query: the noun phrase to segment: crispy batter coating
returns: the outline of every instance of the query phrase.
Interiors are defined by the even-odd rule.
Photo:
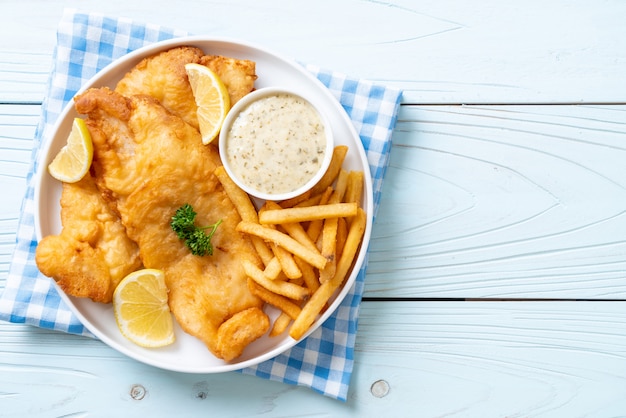
[[[217,74],[226,86],[231,100],[232,105],[254,89],[254,84],[257,78],[256,73],[256,65],[254,61],[237,59],[216,55],[205,55],[200,60],[200,64],[205,65]]]
[[[189,46],[180,46],[144,59],[118,82],[115,90],[122,95],[129,96],[140,94],[149,95],[155,98],[167,109],[172,113],[178,116],[197,129],[198,125],[197,116],[197,108],[185,69],[185,63],[199,63],[207,66],[217,74],[227,87],[232,104],[254,89],[254,83],[256,79],[255,62],[220,56],[205,56],[201,49]]]
[[[197,108],[191,88],[189,84],[184,64],[191,63],[198,63],[204,54],[199,48],[184,46],[176,48],[145,58],[140,62],[118,82],[115,91],[124,96],[131,96],[137,94],[151,95],[172,113],[182,118],[188,123],[197,128],[198,124],[196,112]]]
[[[169,306],[182,329],[202,340],[215,355],[228,361],[238,357],[246,346],[269,329],[269,321],[261,310],[262,302],[249,291],[241,260],[246,259],[257,264],[261,263],[249,239],[235,230],[241,218],[213,172],[221,164],[216,147],[203,145],[198,131],[178,117],[167,111],[155,98],[143,95],[124,97],[106,88],[89,90],[76,98],[75,105],[79,113],[88,115],[87,121],[93,139],[95,156],[93,166],[98,185],[115,207],[130,238],[137,243],[144,266],[163,270],[169,291]],[[202,257],[193,255],[170,227],[170,222],[177,209],[185,203],[191,204],[197,214],[197,225],[210,225],[221,219],[221,223],[213,237],[214,255]]]
[[[245,258],[259,264],[258,257],[248,239],[234,230],[240,217],[212,172],[221,162],[215,147],[202,145],[198,130],[197,109],[184,66],[190,62],[206,65],[218,74],[225,83],[233,104],[253,89],[256,78],[254,61],[207,55],[197,47],[182,46],[145,58],[121,79],[114,91],[107,88],[89,90],[75,99],[75,106],[79,113],[88,115],[87,122],[94,145],[94,158],[90,174],[78,183],[63,185],[61,208],[63,229],[59,235],[46,237],[37,245],[36,260],[41,272],[53,278],[67,294],[105,303],[111,302],[113,291],[123,277],[142,266],[164,270],[169,292],[170,308],[184,330],[202,340],[215,355],[228,361],[238,358],[247,345],[268,331],[270,321],[262,310],[262,301],[250,293],[240,261]],[[171,217],[183,203],[190,203],[198,214],[196,222],[207,226],[222,218],[222,223],[213,237],[214,255],[209,257],[193,256],[170,228]]]
[[[220,326],[217,337],[217,349],[225,360],[228,361],[238,357],[245,347],[264,334],[270,325],[268,316],[259,308],[254,307],[239,312],[231,317]]]
[[[87,174],[83,179],[76,183],[63,185],[61,202],[62,232],[58,235],[51,235],[43,238],[36,248],[36,263],[43,274],[53,278],[66,294],[78,297],[87,297],[97,302],[110,303],[114,289],[127,274],[141,267],[141,262],[137,245],[127,237],[125,230],[119,219],[100,194],[91,175]]]

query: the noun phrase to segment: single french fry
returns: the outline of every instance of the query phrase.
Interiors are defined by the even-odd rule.
[[[220,166],[215,169],[214,173],[223,187],[225,192],[235,207],[242,220],[250,222],[258,223],[258,214],[248,194],[235,184],[233,180],[227,174],[223,166]],[[252,237],[252,243],[265,266],[267,266],[273,257],[272,252],[262,240]]]
[[[276,319],[273,324],[269,334],[270,337],[274,337],[280,335],[285,332],[292,320],[292,319],[286,312],[282,312]]]
[[[347,186],[348,180],[348,176],[349,176],[348,172],[342,169],[339,173],[337,177],[333,193],[329,199],[328,204],[333,204],[342,202],[344,197]]]
[[[320,253],[321,254],[323,242],[323,232],[320,232],[320,233],[317,240],[316,241],[316,247]],[[323,229],[323,226],[322,227]]]
[[[340,259],[346,241],[348,229],[346,218],[338,218],[337,228],[336,249],[336,259]]]
[[[320,180],[311,190],[312,195],[314,195],[322,192],[328,187],[335,181],[336,177],[341,169],[344,160],[348,151],[348,147],[344,145],[335,146],[329,167],[324,175]]]
[[[235,184],[233,180],[227,174],[223,166],[220,166],[215,169],[214,173],[222,185],[226,193],[234,205],[242,220],[250,222],[258,222],[258,217],[257,212],[248,194]]]
[[[324,226],[322,232],[321,253],[328,261],[327,265],[320,272],[320,284],[328,280],[334,276],[336,265],[336,259],[335,261],[337,238],[338,218],[329,218],[324,221]]]
[[[332,279],[320,285],[318,289],[305,304],[300,313],[295,319],[292,325],[289,333],[292,338],[298,340],[303,336],[313,323],[316,317],[321,311],[336,289],[333,285]]]
[[[348,177],[348,182],[346,190],[344,197],[344,202],[355,202],[361,206],[361,202],[364,184],[364,175],[363,171],[350,171]]]
[[[300,306],[283,296],[272,292],[253,281],[250,277],[248,281],[248,286],[251,292],[265,302],[279,309],[294,319],[298,317],[301,311]]]
[[[324,269],[320,270],[320,275],[319,279],[320,283],[324,283],[334,276],[336,268],[337,235],[338,219],[337,217],[325,219],[322,231],[320,247],[321,254],[329,260]],[[349,173],[343,169],[338,173],[334,191],[330,197],[328,203],[333,204],[339,203],[343,200],[348,183]]]
[[[319,252],[315,252],[301,244],[286,234],[282,232],[263,225],[242,221],[237,226],[237,231],[260,237],[267,241],[276,243],[290,252],[306,261],[310,264],[319,269],[324,268],[327,261]]]
[[[289,208],[277,210],[269,209],[259,213],[259,224],[278,224],[309,221],[329,218],[332,217],[346,217],[355,215],[358,207],[357,203],[339,203],[306,207],[293,208]]]
[[[285,274],[287,278],[292,279],[296,279],[301,277],[302,273],[298,266],[295,262],[291,253],[284,248],[275,243],[270,243],[271,248],[275,256],[278,260],[282,270]]]
[[[364,176],[363,171],[351,171],[348,176],[348,182],[343,200],[345,202],[356,202],[361,208],[361,203],[363,190],[364,186]],[[348,225],[352,222],[352,216],[346,219]]]
[[[278,259],[274,256],[268,264],[267,263],[263,272],[266,277],[271,280],[276,280],[279,276],[282,271],[282,267]]]
[[[268,265],[274,257],[273,253],[264,240],[258,237],[254,236],[250,236],[252,243],[255,248],[257,253],[265,266],[269,266]]]
[[[330,260],[329,260],[325,268],[319,271],[319,281],[322,285],[325,282],[329,281],[335,275],[336,269],[336,259],[334,258]]]
[[[296,279],[289,279],[289,282],[295,284],[299,286],[306,287],[306,285],[303,278],[301,277],[300,277]]]
[[[324,227],[322,233],[322,247],[321,254],[328,259],[333,258],[335,254],[336,250],[336,245],[338,222],[338,218],[329,218],[324,221]]]
[[[336,259],[331,259],[327,264],[324,269],[320,270],[319,273],[319,281],[321,285],[325,282],[330,280],[335,275],[336,269]]]
[[[363,209],[359,208],[353,222],[350,226],[341,257],[337,263],[337,268],[335,276],[330,280],[334,282],[336,287],[340,286],[343,282],[354,260],[354,258],[357,253],[362,240],[366,225],[366,215]]]
[[[266,278],[262,270],[248,260],[242,260],[242,264],[247,276],[254,280],[258,284],[272,292],[294,300],[302,300],[309,296],[310,292],[307,288],[293,284],[287,281],[274,280],[270,280]]]
[[[300,314],[295,320],[290,329],[290,336],[295,339],[298,340],[306,333],[337,288],[341,286],[353,262],[355,256],[361,243],[366,223],[366,219],[365,212],[360,208],[351,225],[341,257],[337,264],[337,268],[335,276],[330,280],[324,282],[305,304]]]
[[[298,257],[294,257],[294,259],[300,268],[302,272],[302,278],[306,287],[313,293],[319,288],[320,283],[318,278],[312,266],[303,260]]]

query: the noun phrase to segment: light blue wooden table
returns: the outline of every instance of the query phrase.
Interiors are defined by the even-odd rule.
[[[55,42],[55,31],[65,6],[152,22],[197,33],[251,40],[295,59],[405,89],[378,221],[375,225],[356,346],[356,364],[346,404],[313,392],[236,373],[196,375],[163,371],[131,360],[95,340],[0,322],[0,416],[311,416],[607,417],[626,416],[626,29],[626,3],[621,1],[401,1],[324,0],[303,2],[235,0],[200,1],[64,1],[2,0],[0,6],[0,288],[5,286],[34,135]]]

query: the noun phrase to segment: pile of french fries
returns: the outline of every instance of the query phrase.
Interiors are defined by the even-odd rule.
[[[289,329],[289,335],[296,340],[302,338],[328,303],[335,291],[343,285],[351,270],[362,241],[366,225],[366,215],[360,204],[363,191],[363,171],[345,171],[342,166],[349,147],[341,145],[334,148],[331,164],[322,179],[311,190],[296,198],[280,202],[268,201],[257,211],[249,196],[233,182],[221,166],[216,169],[215,174],[237,209],[242,220],[237,227],[238,231],[249,235],[264,268],[249,262],[243,262],[251,292],[261,299],[282,311],[272,325],[270,336],[277,336]]]

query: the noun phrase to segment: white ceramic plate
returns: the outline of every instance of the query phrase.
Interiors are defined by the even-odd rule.
[[[350,146],[344,165],[347,169],[362,170],[365,174],[365,185],[362,205],[368,214],[364,240],[354,268],[345,285],[333,298],[329,307],[313,325],[304,338],[316,329],[334,312],[351,288],[365,257],[371,233],[373,206],[372,187],[369,168],[363,146],[348,116],[339,103],[318,80],[297,63],[257,46],[232,40],[201,37],[187,37],[157,43],[130,53],[105,68],[86,84],[81,91],[91,87],[109,86],[113,88],[119,79],[143,58],[176,46],[191,45],[201,48],[207,54],[222,55],[255,61],[258,78],[256,87],[280,86],[303,89],[315,104],[326,111],[334,133],[336,145],[343,144]],[[292,347],[298,342],[286,335],[272,338],[264,336],[247,347],[242,356],[233,362],[227,363],[217,358],[197,339],[187,334],[177,326],[175,330],[177,340],[173,345],[158,349],[146,349],[132,344],[121,335],[115,322],[111,305],[95,303],[88,299],[69,297],[59,290],[60,294],[81,321],[94,335],[113,348],[139,361],[164,369],[193,373],[214,373],[235,370],[254,365],[274,357]],[[59,233],[61,229],[59,200],[61,193],[61,184],[47,173],[46,167],[64,144],[70,131],[73,118],[78,116],[71,102],[60,116],[44,149],[40,154],[39,169],[35,191],[35,227],[38,240],[47,235]],[[278,314],[272,307],[266,307],[266,311],[272,319]]]

